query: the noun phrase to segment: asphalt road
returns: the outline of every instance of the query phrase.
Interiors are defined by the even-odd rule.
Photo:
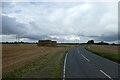
[[[64,80],[68,79],[77,78],[81,80],[84,79],[88,79],[86,80],[90,79],[92,80],[94,79],[101,80],[99,79],[112,80],[120,80],[118,77],[118,68],[119,64],[113,62],[107,59],[101,57],[90,52],[86,50],[85,50],[83,46],[79,46],[81,47],[75,47],[70,49],[67,54],[65,58],[64,65],[64,71],[63,78]]]

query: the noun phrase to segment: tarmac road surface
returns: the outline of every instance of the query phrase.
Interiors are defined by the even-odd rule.
[[[72,79],[77,78],[75,79],[83,80],[81,79],[85,80],[84,79],[88,80],[88,79],[92,80],[96,79],[94,80],[102,80],[100,79],[104,80],[102,79],[107,80],[120,80],[118,74],[118,68],[119,64],[116,63],[104,58],[90,52],[83,48],[85,47],[81,46],[78,46],[80,47],[75,47],[70,49],[67,54],[66,54],[64,63],[63,76],[63,80]]]

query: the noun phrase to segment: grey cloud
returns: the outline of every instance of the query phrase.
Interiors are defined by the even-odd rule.
[[[36,35],[31,35],[33,34],[29,35],[19,35],[20,38],[28,38],[32,40],[40,40],[49,39],[50,37],[46,35],[38,35],[40,34]]]
[[[100,41],[108,41],[109,42],[118,40],[118,34],[115,34],[107,36],[102,35],[104,36],[99,36],[93,37],[95,40]]]
[[[19,34],[21,38],[28,38],[33,40],[44,39],[54,39],[60,41],[66,42],[67,40],[68,42],[72,41],[71,37],[69,36],[73,35],[87,39],[94,39],[98,41],[113,41],[118,40],[117,35],[118,35],[116,31],[117,27],[117,15],[116,17],[117,12],[116,8],[113,4],[111,8],[111,4],[101,3],[90,3],[86,4],[79,3],[73,5],[75,6],[67,6],[66,8],[62,7],[59,4],[59,7],[57,7],[56,3],[54,3],[56,6],[53,5],[53,6],[48,3],[44,4],[45,3],[36,3],[31,3],[35,5],[31,7],[30,3],[29,5],[26,4],[27,7],[25,7],[22,9],[26,11],[24,12],[30,12],[31,14],[27,17],[26,13],[25,15],[21,15],[21,17],[18,15],[21,10],[18,9],[17,14],[16,11],[14,15],[17,18],[13,18],[8,16],[3,16],[2,18],[4,19],[2,20],[3,26],[3,34]],[[21,23],[18,21],[16,20],[21,20],[26,21],[25,23]],[[43,14],[46,13],[45,15],[38,14],[38,8],[40,12],[41,13]],[[54,35],[57,37],[51,37],[48,35]],[[32,19],[33,21],[28,22],[30,21],[27,19]],[[10,8],[5,8],[7,12],[7,10]],[[42,7],[40,6],[39,5],[39,4],[43,5]],[[13,11],[13,12],[17,10],[17,9],[11,11]],[[78,40],[76,39],[72,39],[76,41]],[[49,4],[49,7],[45,7],[48,5]],[[34,6],[35,8],[35,12],[34,10]],[[87,10],[86,8],[87,6],[88,8]],[[62,4],[66,5],[65,3]],[[60,36],[63,35],[63,37]],[[48,11],[50,10],[51,12]],[[8,13],[9,15],[9,10]],[[67,4],[69,4],[68,2]],[[90,9],[89,7],[90,5]],[[12,9],[12,6],[11,7]],[[85,8],[85,11],[84,9]],[[33,17],[30,17],[31,16]],[[28,24],[25,24],[26,23]]]
[[[26,26],[25,28],[26,24],[18,22],[18,21],[15,20],[17,19],[7,16],[3,16],[2,14],[2,34],[24,34],[26,31]]]

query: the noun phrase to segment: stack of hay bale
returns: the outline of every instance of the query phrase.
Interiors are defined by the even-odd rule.
[[[38,42],[38,46],[57,46],[57,41],[47,40],[39,40]]]

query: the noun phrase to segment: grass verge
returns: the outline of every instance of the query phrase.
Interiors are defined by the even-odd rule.
[[[85,47],[84,45],[85,49],[91,52],[103,57],[118,63],[120,63],[120,55],[119,54],[115,54],[108,51],[101,50],[95,49],[97,48],[92,48],[91,45],[85,45]]]
[[[3,74],[3,79],[8,78],[60,78],[61,76],[62,70],[62,66],[61,66],[63,62],[65,54],[68,48],[64,48],[61,50],[53,53],[49,53],[36,59],[31,62],[30,62],[22,67],[19,68],[14,70],[15,71],[13,71]]]

